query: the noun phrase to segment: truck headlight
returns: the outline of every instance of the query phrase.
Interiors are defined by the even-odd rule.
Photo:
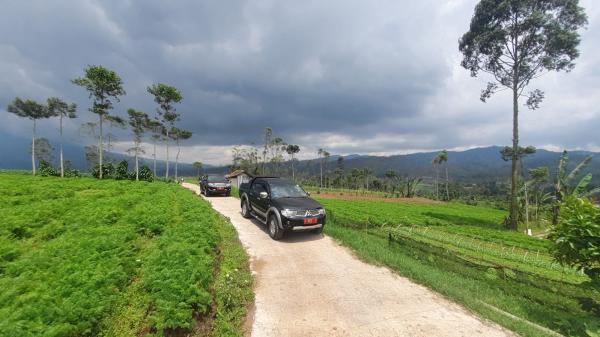
[[[324,208],[320,208],[319,210],[318,208],[319,215],[326,215],[326,210]]]
[[[288,209],[284,209],[282,210],[281,211],[281,215],[283,215],[285,217],[291,217],[295,215],[297,211]]]

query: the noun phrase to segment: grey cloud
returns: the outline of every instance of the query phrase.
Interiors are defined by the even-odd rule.
[[[509,102],[500,95],[485,105],[477,100],[485,80],[470,78],[465,70],[458,68],[457,39],[468,27],[476,0],[376,1],[347,0],[290,2],[261,0],[199,1],[27,1],[7,0],[0,15],[0,107],[4,107],[15,95],[40,99],[54,94],[78,102],[83,115],[81,121],[94,119],[86,110],[89,104],[85,92],[69,83],[69,79],[80,75],[86,64],[102,64],[115,70],[123,77],[128,94],[116,108],[120,113],[130,106],[153,113],[155,107],[144,87],[158,81],[173,84],[183,91],[184,101],[177,109],[183,114],[182,125],[196,132],[189,145],[220,148],[241,143],[259,142],[262,129],[266,126],[274,127],[276,133],[293,142],[303,141],[308,149],[323,147],[344,153],[392,153],[420,149],[456,148],[480,145],[507,144],[510,140]],[[533,145],[587,146],[594,143],[584,123],[572,123],[567,130],[555,130],[555,124],[543,122],[544,116],[560,116],[560,110],[570,106],[560,100],[593,100],[590,94],[598,89],[598,63],[595,58],[600,38],[595,20],[600,16],[598,5],[591,0],[582,1],[590,16],[590,27],[584,34],[578,67],[573,73],[541,83],[549,98],[541,110],[532,113],[540,122],[522,138]],[[0,140],[10,138],[18,128],[28,132],[28,122],[9,117],[10,123],[0,126]],[[597,104],[580,104],[575,109],[594,109],[592,120],[600,119]],[[70,127],[70,141],[77,142],[77,124]],[[52,123],[42,128],[42,133],[53,134]],[[126,131],[116,131],[121,139],[127,137]]]

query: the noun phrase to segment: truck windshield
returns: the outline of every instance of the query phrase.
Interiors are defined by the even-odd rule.
[[[291,183],[271,183],[271,198],[292,198],[307,197],[307,193],[299,186]]]

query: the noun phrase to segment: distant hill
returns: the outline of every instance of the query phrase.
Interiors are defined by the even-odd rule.
[[[502,160],[500,154],[501,146],[492,146],[461,151],[449,151],[448,169],[451,179],[462,182],[471,183],[486,181],[508,180],[510,172],[510,163]],[[391,169],[410,176],[432,177],[436,174],[431,161],[438,152],[427,152],[403,155],[385,156],[371,156],[355,154],[344,156],[344,166],[346,174],[355,168],[370,168],[378,176],[383,176],[385,172]],[[29,139],[21,138],[9,143],[0,143],[0,168],[11,169],[30,169]],[[525,158],[521,163],[524,170],[540,166],[547,166],[553,175],[560,159],[561,153],[539,149],[536,153]],[[588,155],[592,155],[593,159],[586,171],[594,175],[593,181],[594,185],[600,185],[600,153],[584,151],[573,151],[569,153],[571,168]],[[82,170],[87,170],[83,146],[71,145],[65,145],[64,150],[66,159],[70,160],[75,168]],[[317,159],[301,161],[295,164],[296,169],[304,175],[319,175],[319,163]],[[196,175],[197,170],[190,164],[179,163],[179,175]],[[224,166],[218,167],[206,165],[206,172],[215,173],[226,173],[229,169]],[[109,155],[116,161],[126,159],[132,163],[132,157],[122,154],[113,153]],[[338,156],[330,156],[327,166],[328,171],[335,169]],[[160,159],[157,163],[157,170],[159,175],[164,174],[165,163]],[[144,158],[142,162],[151,167],[152,159]],[[283,169],[289,170],[289,162],[283,164]],[[54,156],[58,158],[58,150]]]
[[[496,146],[477,148],[464,151],[449,151],[448,170],[452,180],[468,183],[488,181],[509,180],[511,162],[504,162],[499,154],[502,147]],[[344,167],[346,174],[355,168],[371,168],[376,176],[383,176],[385,172],[391,169],[410,176],[431,177],[435,176],[435,170],[432,164],[432,160],[437,153],[437,152],[416,153],[404,155],[384,156],[372,156],[358,155],[344,156]],[[547,166],[553,176],[562,153],[539,149],[535,154],[525,158],[521,164],[525,171],[532,167]],[[590,154],[594,158],[585,172],[592,172],[594,177],[593,181],[596,185],[600,184],[600,154],[586,151],[569,151],[570,165],[571,169],[584,158]],[[319,175],[319,163],[317,159],[300,161],[295,165],[296,169],[306,175]],[[338,156],[332,156],[327,163],[327,168],[331,170],[335,169]],[[284,169],[289,169],[289,163],[283,164]],[[214,170],[222,171],[227,168],[215,168]]]

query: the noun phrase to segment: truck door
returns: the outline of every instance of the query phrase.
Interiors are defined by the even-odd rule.
[[[252,209],[264,217],[266,214],[268,202],[268,198],[266,199],[261,199],[260,194],[262,192],[268,192],[266,186],[264,182],[259,180],[255,180],[251,187],[250,196],[250,200]]]

